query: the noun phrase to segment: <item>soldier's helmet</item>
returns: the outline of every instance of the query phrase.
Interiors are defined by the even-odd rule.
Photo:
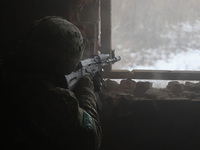
[[[64,19],[60,17],[54,16],[48,16],[38,20],[34,21],[31,25],[29,29],[28,33],[22,41],[21,55],[25,62],[27,68],[30,67],[30,69],[39,73],[55,74],[60,75],[67,74],[71,73],[78,63],[82,57],[83,52],[85,47],[82,35],[79,29],[75,25]]]

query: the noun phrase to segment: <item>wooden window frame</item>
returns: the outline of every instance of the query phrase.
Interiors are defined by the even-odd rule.
[[[113,70],[111,65],[109,69],[108,67],[103,73],[103,77],[105,78],[118,79],[123,79],[127,78],[132,79],[139,79],[158,80],[200,80],[200,71],[196,71],[178,70],[146,70],[142,69],[142,70],[139,69],[130,71],[126,70]],[[112,15],[111,4],[111,0],[101,0],[101,26],[101,53],[111,54],[112,47],[111,42],[112,41],[111,32],[112,24],[111,19]]]

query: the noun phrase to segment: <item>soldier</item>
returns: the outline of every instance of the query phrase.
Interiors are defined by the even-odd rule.
[[[48,16],[38,20],[34,21],[31,25],[28,33],[21,43],[21,48],[17,52],[11,64],[7,66],[7,71],[4,76],[4,93],[7,99],[4,110],[6,114],[5,120],[6,124],[4,143],[4,148],[8,150],[10,145],[14,149],[27,150],[38,149],[80,149],[95,150],[99,149],[101,141],[101,129],[99,117],[97,111],[93,83],[90,76],[83,77],[73,91],[71,91],[64,86],[64,75],[70,74],[78,64],[82,56],[85,47],[81,33],[77,27],[63,18],[54,16]]]

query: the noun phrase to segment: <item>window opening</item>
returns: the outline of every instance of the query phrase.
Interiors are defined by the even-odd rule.
[[[169,73],[167,75],[183,74],[187,77],[184,79],[180,76],[176,79],[179,80],[199,80],[199,76],[200,66],[200,43],[198,42],[200,39],[200,12],[198,11],[200,8],[200,1],[194,0],[189,1],[179,0],[174,1],[172,0],[167,1],[163,0],[142,0],[138,1],[134,0],[111,0],[112,24],[112,35],[111,39],[113,49],[116,49],[116,54],[122,57],[121,61],[113,65],[112,69],[122,70],[127,69],[130,71],[135,70],[133,74],[140,74],[140,77],[144,79],[152,79],[150,76],[145,78],[145,75],[152,71],[155,74]],[[167,80],[176,80],[168,76],[170,78],[164,77],[158,78],[160,81],[162,79]],[[124,73],[118,71],[117,76]],[[168,72],[169,69],[172,72]],[[175,71],[181,71],[178,73]]]

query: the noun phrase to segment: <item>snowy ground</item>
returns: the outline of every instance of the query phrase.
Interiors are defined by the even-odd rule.
[[[113,69],[123,69],[132,71],[134,69],[160,70],[185,70],[200,71],[200,21],[196,21],[192,26],[189,22],[181,23],[169,27],[168,33],[164,35],[162,33],[159,37],[167,39],[166,38],[170,41],[166,47],[160,47],[156,49],[151,49],[151,48],[144,50],[142,49],[134,53],[132,49],[124,48],[122,43],[115,46],[113,46],[116,52],[116,56],[121,56],[122,60],[113,65]],[[154,87],[162,88],[166,86],[169,81],[165,81],[152,81]],[[179,46],[177,41],[181,39],[180,38],[184,40],[188,39],[188,41],[184,42],[184,46]],[[186,81],[179,81],[184,83]]]
[[[140,52],[134,53],[129,52],[131,51],[125,50],[124,53],[116,51],[116,55],[122,56],[120,57],[122,58],[121,62],[117,62],[116,65],[113,65],[113,69],[127,69],[131,71],[131,70],[136,69],[147,69],[166,70],[187,70],[200,71],[200,50],[195,50],[189,49],[187,50],[174,53],[172,53],[166,57],[163,52],[159,54],[150,49],[145,52],[147,53],[143,55],[142,56]],[[146,60],[145,63],[146,64],[138,63],[137,61],[139,56],[140,58],[138,59],[142,60]]]
[[[127,51],[126,49],[126,53],[121,53],[116,51],[116,55],[118,55],[122,57],[122,58],[121,62],[117,62],[114,66],[113,64],[113,69],[122,69],[131,71],[135,69],[139,69],[156,70],[187,70],[200,71],[200,50],[194,50],[190,49],[176,53],[172,53],[168,56],[167,57],[163,54],[165,53],[158,54],[154,53],[154,51],[149,49],[146,54],[141,56],[142,55],[138,52],[139,53],[132,53]],[[159,81],[155,81],[151,80],[152,83],[153,81],[153,87],[162,88],[163,88],[167,85],[169,81],[165,81],[163,80]],[[144,57],[139,59],[144,59],[148,61],[144,64],[139,64],[136,62],[138,57]],[[186,81],[180,81],[179,82],[183,83]]]

